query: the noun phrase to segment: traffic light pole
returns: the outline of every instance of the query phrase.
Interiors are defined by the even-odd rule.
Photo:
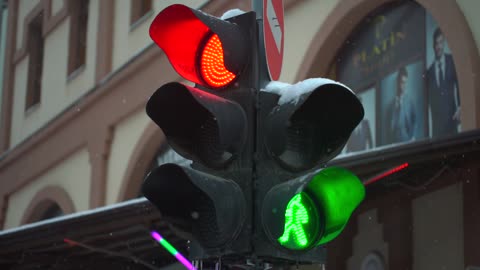
[[[252,0],[252,4],[253,10],[256,14],[257,27],[258,31],[258,42],[257,46],[258,58],[258,80],[256,83],[256,90],[264,89],[270,81],[266,59],[264,32],[263,23],[264,25],[263,10],[264,12],[263,0]]]
[[[257,19],[261,19],[263,15],[263,1],[261,0],[252,0],[252,4],[253,10],[257,15]]]
[[[255,144],[254,160],[253,164],[252,193],[252,199],[254,206],[252,220],[252,235],[257,239],[262,239],[262,228],[257,227],[261,222],[261,217],[258,211],[258,205],[262,203],[258,201],[258,198],[262,198],[264,194],[260,194],[263,189],[261,186],[262,184],[258,176],[263,173],[257,171],[262,169],[258,161],[265,159],[263,155],[264,151],[263,146],[261,143],[262,139],[260,135],[263,134],[263,129],[262,124],[268,113],[267,108],[273,107],[273,104],[264,104],[264,101],[273,102],[273,99],[263,98],[265,93],[260,90],[265,88],[267,84],[271,81],[267,66],[264,33],[264,20],[263,16],[264,12],[264,7],[263,0],[252,0],[252,8],[256,15],[257,29],[257,58],[256,65],[257,73],[255,85],[256,97],[256,109]],[[256,259],[257,260],[248,259],[246,263],[254,269],[259,270],[269,269],[273,266],[269,263]],[[252,247],[254,254],[257,253],[256,240]]]

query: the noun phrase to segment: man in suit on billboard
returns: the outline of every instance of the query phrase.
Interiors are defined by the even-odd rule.
[[[372,135],[371,136],[370,124],[368,119],[364,118],[352,133],[347,143],[346,150],[348,152],[353,152],[360,151],[373,148]],[[357,96],[361,103],[362,101],[361,96]]]
[[[430,102],[429,103],[432,122],[432,137],[435,137],[454,134],[457,133],[457,126],[460,122],[460,101],[458,93],[458,82],[452,55],[444,52],[445,43],[445,39],[443,34],[439,28],[434,31],[433,38],[433,47],[435,55],[435,59],[427,71],[427,85]]]
[[[406,88],[408,79],[408,74],[405,67],[401,67],[398,72],[396,80],[396,95],[390,107],[391,112],[390,115],[391,122],[390,123],[390,142],[394,143],[410,141],[414,139],[415,130],[417,123],[417,118],[413,101],[409,97],[406,92]]]

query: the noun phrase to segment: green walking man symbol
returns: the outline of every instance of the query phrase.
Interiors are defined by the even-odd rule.
[[[307,236],[304,229],[303,224],[309,223],[309,217],[307,208],[303,205],[301,193],[299,193],[292,198],[288,204],[285,213],[285,226],[283,235],[277,240],[282,244],[287,244],[290,240],[292,238],[296,246],[302,248],[307,246],[308,242]]]

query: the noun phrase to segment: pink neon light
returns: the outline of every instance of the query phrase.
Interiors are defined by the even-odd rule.
[[[162,239],[162,238],[159,233],[155,232],[157,231],[153,231],[152,230],[151,235],[156,241],[160,242]]]
[[[187,269],[192,270],[196,270],[196,268],[184,257],[179,253],[178,252],[175,256],[175,258],[187,268]]]
[[[158,242],[169,252],[181,263],[188,269],[191,270],[196,270],[196,268],[180,253],[164,238],[157,232],[155,231],[151,231],[151,236]]]
[[[380,174],[370,179],[369,179],[363,183],[366,186],[373,183],[378,181],[381,179],[398,172],[408,167],[409,165],[408,163],[404,163],[404,164],[398,166],[394,168]]]

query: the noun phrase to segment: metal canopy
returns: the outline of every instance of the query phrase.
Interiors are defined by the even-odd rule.
[[[114,205],[43,221],[0,232],[0,269],[142,269],[159,269],[175,262],[174,258],[157,243],[152,239],[149,233],[151,229],[157,230],[177,248],[182,252],[186,252],[186,241],[174,235],[161,218],[157,210],[145,199],[141,198]]]

